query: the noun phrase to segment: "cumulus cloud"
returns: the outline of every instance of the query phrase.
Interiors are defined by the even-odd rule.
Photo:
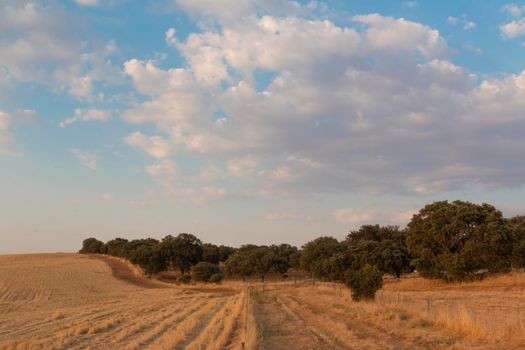
[[[188,11],[215,17],[215,25],[189,35],[186,40],[177,40],[174,31],[167,31],[165,39],[178,50],[187,64],[163,70],[155,61],[128,60],[123,68],[145,100],[124,112],[124,121],[135,124],[153,124],[162,136],[146,136],[140,133],[131,134],[127,143],[144,150],[157,160],[179,155],[228,170],[226,178],[217,178],[217,187],[223,188],[221,182],[233,176],[243,192],[288,194],[307,193],[348,193],[359,191],[378,194],[387,193],[428,195],[469,185],[510,187],[523,183],[524,166],[518,159],[525,150],[520,136],[525,128],[525,120],[522,114],[525,92],[522,87],[525,73],[503,78],[489,77],[482,79],[452,62],[446,41],[437,30],[416,22],[374,14],[354,16],[352,26],[342,27],[330,21],[293,16],[279,16],[248,5],[245,16],[235,21],[214,7],[223,5],[201,1],[183,4]],[[201,186],[192,186],[193,193],[203,192]]]
[[[463,28],[463,29],[468,30],[474,29],[478,26],[475,22],[468,20],[466,15],[464,13],[463,15],[459,17],[450,16],[446,19],[449,24],[456,25],[460,24]]]
[[[521,17],[517,19],[509,21],[501,25],[500,28],[501,35],[505,38],[513,39],[519,36],[525,35],[525,18],[522,17],[525,13],[525,6],[518,6],[515,4],[506,4],[502,9],[502,11],[507,13],[514,17]]]
[[[179,166],[175,161],[167,159],[162,159],[155,163],[146,167],[145,169],[146,173],[156,180],[164,188],[166,195],[175,198],[184,203],[189,202],[195,204],[201,204],[213,199],[221,198],[227,196],[228,192],[225,188],[211,185],[209,186],[198,186],[198,184],[185,184],[184,181],[188,179]],[[198,180],[203,180],[199,178]]]
[[[71,148],[70,153],[74,155],[83,165],[92,170],[96,170],[97,168],[98,156],[94,153],[86,151],[83,151],[75,148]]]
[[[171,180],[181,174],[181,170],[176,163],[170,160],[163,160],[151,165],[146,167],[146,172],[153,177],[160,179],[166,179]]]
[[[500,30],[503,36],[507,38],[515,38],[517,37],[525,34],[525,18],[520,18],[522,19],[511,21],[500,26]]]
[[[173,144],[159,136],[154,136],[148,137],[139,132],[135,132],[127,136],[125,140],[127,144],[133,147],[141,148],[154,158],[160,159],[169,157],[173,152]]]
[[[87,109],[89,110],[76,109],[73,116],[59,123],[59,128],[65,128],[70,125],[79,121],[85,121],[83,122],[92,121],[102,121],[102,122],[110,120],[112,116],[112,112],[108,111],[96,109]]]
[[[66,91],[77,99],[88,99],[93,92],[95,83],[101,81],[109,82],[118,80],[119,73],[108,58],[113,53],[114,45],[93,45],[88,41],[83,41],[76,29],[78,21],[74,14],[68,11],[65,7],[54,1],[15,1],[7,0],[0,3],[0,31],[2,35],[0,39],[0,82],[2,78],[2,70],[8,76],[11,83],[22,82],[29,82],[42,84],[50,87],[57,92]],[[94,0],[82,0],[82,4],[96,4]]]

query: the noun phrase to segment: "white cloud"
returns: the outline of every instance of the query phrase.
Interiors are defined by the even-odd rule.
[[[178,42],[176,36],[175,37],[176,31],[174,28],[170,28],[166,31],[165,35],[165,39],[167,44],[171,46],[176,46],[177,42]]]
[[[416,50],[428,58],[435,58],[442,57],[446,52],[446,44],[439,32],[419,23],[409,21],[402,18],[398,19],[387,17],[377,14],[353,16],[353,20],[357,22],[363,23],[369,26],[365,33],[366,39],[364,46],[382,53],[392,52],[393,53],[398,53],[406,51]]]
[[[162,160],[154,164],[147,166],[145,169],[147,174],[153,177],[157,178],[161,178],[170,180],[170,181],[177,177],[181,175],[181,171],[176,163],[170,160]]]
[[[336,220],[345,224],[351,224],[349,225],[358,224],[369,223],[373,221],[377,218],[377,213],[370,211],[364,211],[358,210],[351,208],[342,208],[334,211],[332,215]]]
[[[153,95],[161,93],[167,89],[169,81],[169,72],[164,71],[155,67],[154,62],[150,61],[144,62],[133,59],[124,63],[124,72],[132,77],[136,89],[140,92],[147,95]]]
[[[173,145],[168,141],[159,136],[154,136],[148,137],[139,132],[134,132],[126,137],[125,141],[129,145],[133,147],[141,148],[154,158],[160,159],[169,157],[173,153],[174,149]]]
[[[450,25],[451,24],[455,25],[459,23],[459,18],[451,16],[450,15],[447,19],[447,21]]]
[[[252,175],[257,164],[257,160],[250,156],[246,156],[241,158],[230,160],[228,163],[228,171],[231,176],[237,177],[241,177],[245,176]]]
[[[525,18],[520,18],[522,19],[512,21],[500,26],[500,30],[503,36],[507,38],[515,38],[522,35],[525,35]]]
[[[112,117],[112,112],[108,111],[96,109],[87,109],[89,110],[76,109],[73,116],[59,123],[59,128],[66,128],[67,126],[77,122],[78,121],[85,121],[83,122],[92,121],[100,121],[102,122],[110,120]]]
[[[475,29],[477,27],[476,23],[471,21],[467,21],[466,24],[465,22],[463,28],[466,30]]]
[[[518,17],[524,14],[525,14],[525,6],[520,7],[514,4],[506,4],[502,9],[503,12],[506,12],[512,15],[513,16]]]
[[[452,25],[456,25],[460,24],[462,25],[464,30],[471,30],[476,28],[477,26],[478,25],[474,22],[467,19],[467,15],[463,14],[462,16],[458,17],[450,16],[447,18],[447,22]]]
[[[124,67],[137,90],[146,96],[145,101],[124,111],[124,121],[136,124],[152,124],[165,136],[155,139],[138,133],[130,144],[142,148],[152,156],[161,160],[174,155],[196,160],[205,167],[211,164],[227,170],[229,176],[236,177],[236,188],[227,192],[270,194],[365,192],[427,195],[471,185],[508,187],[523,183],[524,168],[518,160],[525,149],[519,132],[525,130],[525,119],[522,114],[525,91],[521,88],[524,74],[503,78],[488,77],[483,80],[448,59],[450,50],[438,31],[420,23],[373,14],[354,17],[354,27],[340,27],[329,21],[307,19],[296,16],[249,15],[238,20],[221,18],[228,15],[220,13],[215,25],[189,35],[185,41],[174,41],[175,47],[187,62],[185,66],[161,70],[154,61],[129,60]],[[174,185],[179,193],[191,192],[196,198],[202,194],[202,185],[187,179]],[[221,189],[228,178],[218,176],[213,186]]]
[[[85,166],[92,170],[96,170],[97,168],[98,156],[94,153],[86,151],[82,151],[78,149],[72,147],[69,151]]]
[[[108,58],[114,53],[114,45],[101,45],[83,40],[77,28],[79,20],[76,15],[55,1],[33,0],[35,1],[21,0],[19,1],[3,1],[0,5],[0,31],[2,35],[0,39],[0,77],[6,73],[11,84],[23,82],[37,83],[49,87],[55,92],[67,92],[77,99],[89,99],[94,90],[94,83],[101,81],[114,83],[118,80],[120,74]],[[93,1],[83,0],[86,4]]]
[[[75,0],[75,1],[78,5],[85,6],[95,6],[99,5],[99,0]]]

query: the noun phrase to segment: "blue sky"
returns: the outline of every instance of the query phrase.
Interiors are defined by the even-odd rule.
[[[0,253],[43,251],[74,251],[88,235],[107,240],[118,236],[130,238],[192,232],[206,241],[231,245],[286,242],[299,245],[321,234],[342,238],[348,231],[366,223],[405,225],[423,205],[439,199],[459,199],[493,203],[508,216],[524,213],[525,188],[525,113],[525,1],[359,1],[165,0],[161,1],[101,0],[36,1],[5,0],[0,7]]]

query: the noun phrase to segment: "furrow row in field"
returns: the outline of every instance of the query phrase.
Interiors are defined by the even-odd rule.
[[[170,304],[165,302],[161,305],[157,304],[152,307],[147,307],[142,309],[135,307],[131,307],[123,316],[122,321],[118,324],[113,325],[113,327],[104,328],[104,325],[97,328],[90,329],[85,336],[76,339],[73,347],[72,343],[68,348],[73,349],[84,349],[87,345],[97,347],[102,347],[108,344],[117,344],[124,341],[128,341],[134,337],[139,335],[149,327],[151,327],[178,313],[188,305],[183,303]],[[196,299],[189,301],[190,306],[198,301]]]
[[[24,338],[28,335],[37,336],[39,333],[44,334],[49,334],[49,328],[51,328],[55,325],[64,332],[67,332],[73,329],[75,329],[87,323],[93,323],[105,318],[115,315],[117,315],[129,308],[130,306],[124,303],[109,309],[100,308],[98,305],[90,305],[89,308],[73,309],[66,309],[62,311],[56,311],[50,315],[40,313],[41,318],[28,321],[26,320],[22,320],[20,325],[15,325],[16,335]],[[11,325],[11,332],[13,328],[13,325]]]
[[[207,322],[212,315],[222,308],[226,301],[227,297],[220,297],[212,300],[207,303],[201,308],[190,316],[186,318],[171,332],[165,332],[151,344],[151,349],[184,349],[185,345],[195,338]]]
[[[136,333],[125,339],[125,341],[121,347],[123,349],[130,350],[145,349],[150,348],[151,344],[167,333],[169,333],[176,328],[183,322],[194,314],[207,307],[212,301],[204,297],[194,304],[188,304],[178,312],[174,313],[168,317],[163,319],[156,323],[143,328],[141,333]]]
[[[61,312],[56,315],[35,324],[31,324],[15,333],[20,339],[12,343],[25,344],[30,344],[35,347],[46,344],[67,344],[71,343],[71,339],[75,339],[83,335],[90,335],[105,331],[115,327],[129,319],[135,320],[137,312],[143,313],[154,312],[160,307],[167,304],[161,301],[145,306],[137,301],[126,300],[120,304],[115,305],[110,309],[102,309],[97,305],[93,305],[88,308],[75,309],[64,310],[69,315],[66,319]],[[27,335],[32,335],[30,340]]]
[[[239,293],[237,296],[233,297],[217,312],[213,316],[201,332],[190,342],[185,347],[185,349],[193,350],[206,349],[218,350],[223,349],[228,345],[236,324],[241,314],[244,301],[244,293]]]
[[[170,295],[149,296],[149,294],[139,298],[152,298],[144,302],[138,301],[133,298],[126,298],[122,300],[112,301],[99,304],[93,304],[86,307],[74,308],[64,308],[56,310],[48,314],[43,313],[39,313],[37,317],[32,316],[29,320],[23,319],[14,323],[0,322],[4,327],[0,329],[0,336],[9,332],[12,333],[12,329],[16,329],[16,336],[36,335],[40,334],[49,335],[48,329],[56,324],[56,328],[64,330],[75,328],[87,323],[92,323],[111,316],[124,313],[129,310],[135,310],[135,312],[145,313],[149,310],[155,310],[168,304],[177,303],[182,303],[189,299],[195,297],[190,295],[178,295],[174,294]]]

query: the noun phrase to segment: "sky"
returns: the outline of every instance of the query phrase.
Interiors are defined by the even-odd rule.
[[[343,238],[349,231],[370,223],[405,226],[415,212],[433,201],[457,199],[492,203],[508,217],[525,213],[525,1],[431,0],[408,1],[175,0],[136,1],[130,0],[1,0],[0,9],[0,253],[77,251],[83,239],[93,236],[105,241],[117,237],[132,239],[190,232],[207,242],[227,245],[285,243],[300,245],[323,234]]]

